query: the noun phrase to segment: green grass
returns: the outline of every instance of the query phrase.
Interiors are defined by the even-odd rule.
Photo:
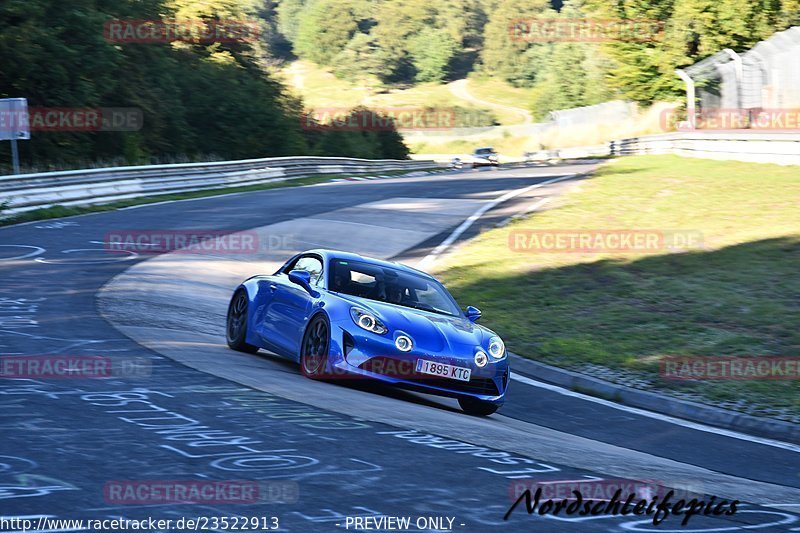
[[[445,105],[461,105],[465,107],[472,107],[468,102],[455,98],[446,86],[441,84],[427,83],[405,88],[383,88],[376,82],[357,84],[337,78],[330,70],[302,60],[290,64],[280,72],[284,80],[293,91],[303,97],[304,103],[308,108],[343,107],[350,108],[362,105],[373,107],[411,107]]]
[[[471,93],[477,97],[489,101],[496,102],[500,104],[522,108],[527,108],[527,104],[531,101],[534,94],[534,90],[529,88],[518,88],[500,79],[475,76],[469,78],[468,86]]]
[[[236,193],[267,190],[271,189],[302,186],[325,182],[335,178],[351,176],[353,174],[323,174],[283,181],[245,186],[204,190],[181,193],[166,194],[128,199],[109,203],[85,206],[67,206],[57,205],[50,207],[32,210],[0,219],[0,227],[32,221],[66,217],[98,212],[110,211],[133,206],[168,201],[217,196]],[[410,170],[380,172],[380,174],[389,176],[402,174],[410,172]],[[8,204],[0,204],[0,217],[3,210]]]
[[[554,365],[578,369],[587,363],[644,376],[656,387],[673,389],[724,402],[744,400],[753,405],[800,415],[800,383],[796,381],[727,381],[681,382],[661,380],[658,375],[659,361],[666,356],[776,355],[800,357],[800,168],[728,162],[666,156],[642,156],[613,160],[542,212],[483,234],[456,250],[440,268],[442,277],[459,301],[481,307],[486,325],[500,332],[513,352]],[[537,253],[512,251],[508,244],[511,230],[687,230],[703,232],[703,247],[680,253],[631,254]]]
[[[302,98],[307,109],[340,108],[350,109],[362,105],[372,108],[424,107],[447,107],[456,106],[469,110],[479,110],[497,115],[502,124],[503,117],[498,116],[504,112],[483,109],[467,101],[455,97],[445,84],[425,83],[403,88],[382,87],[376,80],[364,82],[357,84],[337,78],[330,70],[302,60],[291,63],[278,73],[290,89]],[[519,117],[514,115],[515,120],[519,122]]]
[[[359,86],[338,78],[329,71],[307,61],[297,61],[290,64],[278,73],[293,92],[303,97],[306,108],[318,108],[341,107],[351,108],[360,105],[374,91],[369,85]]]
[[[527,151],[535,151],[539,146],[531,144],[529,138],[508,135],[500,137],[496,136],[486,137],[476,136],[475,138],[469,137],[462,140],[454,140],[439,142],[433,140],[409,143],[409,147],[412,153],[417,154],[471,154],[475,148],[486,146],[494,147],[502,156],[521,157]]]
[[[483,100],[509,106],[525,109],[529,109],[534,96],[534,91],[529,88],[521,88],[515,87],[501,79],[472,76],[468,82],[468,90],[474,96]],[[516,124],[521,123],[522,117],[517,113],[509,112],[495,111],[502,120],[505,120],[504,124]]]

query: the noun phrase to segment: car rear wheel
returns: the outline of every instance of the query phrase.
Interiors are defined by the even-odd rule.
[[[317,315],[311,322],[307,328],[302,341],[300,361],[301,369],[304,375],[312,379],[322,379],[326,372],[328,354],[330,343],[330,330],[327,320],[321,315]]]
[[[227,344],[231,349],[252,354],[258,352],[259,348],[246,342],[248,311],[248,297],[246,291],[240,290],[234,296],[229,306],[227,318],[226,333]]]
[[[499,409],[498,405],[472,398],[460,398],[458,401],[463,411],[467,414],[473,416],[487,416],[492,414]]]

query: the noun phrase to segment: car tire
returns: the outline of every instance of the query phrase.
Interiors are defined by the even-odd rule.
[[[311,321],[305,331],[301,345],[300,364],[303,375],[311,379],[319,380],[324,379],[327,372],[328,353],[330,348],[330,328],[328,320],[321,314],[317,314]]]
[[[498,410],[500,406],[492,403],[479,400],[472,398],[460,398],[458,401],[460,406],[465,413],[471,416],[487,416],[492,414]]]
[[[234,350],[252,354],[258,352],[259,348],[246,342],[249,300],[246,290],[240,290],[236,292],[229,305],[226,324],[226,338],[228,346]]]

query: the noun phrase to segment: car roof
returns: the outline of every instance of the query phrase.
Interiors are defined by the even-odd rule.
[[[314,254],[321,255],[326,262],[336,259],[355,261],[359,261],[395,269],[423,276],[430,279],[436,279],[429,274],[423,271],[395,262],[382,260],[350,252],[328,249],[311,249],[297,255]]]

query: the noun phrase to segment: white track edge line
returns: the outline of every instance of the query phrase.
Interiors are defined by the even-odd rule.
[[[488,202],[481,207],[461,224],[441,243],[415,266],[422,271],[430,267],[436,260],[443,253],[468,229],[488,211],[496,206],[528,191],[567,179],[573,178],[579,174],[572,173],[516,190],[507,192],[495,199]]]
[[[774,447],[800,453],[800,445],[749,435],[731,430],[709,426],[659,413],[620,404],[614,402],[573,391],[554,385],[538,381],[516,373],[512,372],[511,379],[532,386],[541,388],[567,396],[576,398],[613,408],[622,411],[677,425],[691,429],[712,433],[741,440]]]

